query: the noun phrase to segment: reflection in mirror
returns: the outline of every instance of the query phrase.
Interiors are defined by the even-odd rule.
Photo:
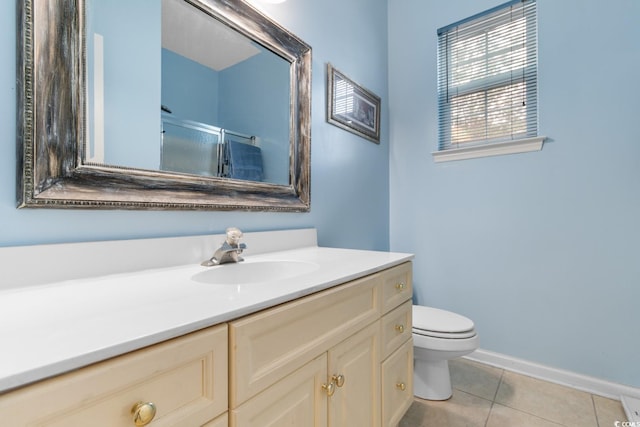
[[[86,162],[144,169],[158,169],[160,154],[158,131],[160,127],[159,105],[160,101],[160,2],[153,8],[153,2],[117,0],[87,0],[85,17],[87,26],[86,41],[87,93],[87,149],[85,155]]]
[[[126,0],[89,0],[87,4],[88,140],[86,159],[88,163],[267,182],[283,185],[289,184],[290,136],[289,132],[290,76],[288,61],[183,0],[158,0],[154,2],[133,2]],[[104,126],[108,124],[128,122],[127,126]]]
[[[161,209],[195,209],[309,211],[310,202],[310,133],[311,47],[242,0],[57,0],[53,2],[22,0],[18,2],[19,19],[18,50],[18,207]]]

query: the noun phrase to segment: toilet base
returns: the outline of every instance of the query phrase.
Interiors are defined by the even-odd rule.
[[[448,400],[452,395],[452,391],[448,360],[428,361],[418,359],[414,359],[414,396],[428,400]]]

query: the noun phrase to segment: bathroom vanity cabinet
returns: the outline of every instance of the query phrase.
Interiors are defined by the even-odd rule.
[[[229,323],[230,365],[230,427],[275,425],[356,426],[395,426],[410,405],[413,397],[412,381],[413,349],[411,335],[411,262],[401,265],[298,300],[257,313]]]
[[[413,348],[411,336],[411,261],[382,271],[236,319],[173,339],[0,395],[0,424],[14,427],[29,426],[100,426],[111,427],[145,425],[144,415],[155,405],[156,416],[147,423],[151,426],[262,427],[266,425],[363,426],[395,426],[411,404],[413,397],[412,373],[413,365]]]

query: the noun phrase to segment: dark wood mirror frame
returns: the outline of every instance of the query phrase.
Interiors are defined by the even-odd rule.
[[[290,184],[284,185],[109,166],[84,164],[86,109],[86,84],[84,32],[84,0],[18,0],[17,96],[18,100],[17,128],[18,150],[17,187],[18,207],[42,208],[145,209],[170,210],[248,210],[305,212],[310,210],[311,47],[282,27],[241,0],[187,0],[193,5],[285,58],[291,63],[290,154]]]

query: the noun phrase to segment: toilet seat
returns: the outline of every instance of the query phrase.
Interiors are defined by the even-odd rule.
[[[417,329],[412,329],[413,334],[429,337],[439,338],[446,339],[463,339],[470,338],[476,335],[475,330],[470,331],[463,333],[458,333],[454,334],[448,333],[443,333],[432,331],[428,331]]]
[[[444,310],[430,307],[414,305],[412,310],[413,312],[413,325],[412,332],[418,335],[448,339],[463,339],[470,338],[476,335],[473,321],[461,315]]]

